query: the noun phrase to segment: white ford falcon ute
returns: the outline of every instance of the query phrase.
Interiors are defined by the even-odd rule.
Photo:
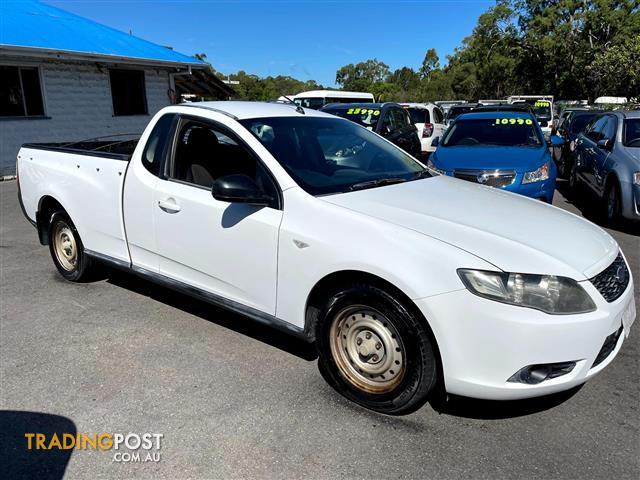
[[[340,394],[372,410],[397,415],[418,410],[435,390],[484,399],[518,399],[549,394],[578,386],[605,368],[619,352],[635,318],[634,284],[624,254],[610,235],[590,222],[539,201],[434,173],[392,143],[348,120],[293,105],[244,102],[207,102],[162,108],[139,138],[109,138],[73,143],[24,145],[18,155],[19,198],[25,215],[34,226],[62,276],[71,281],[87,280],[97,262],[107,263],[315,342],[322,374]]]

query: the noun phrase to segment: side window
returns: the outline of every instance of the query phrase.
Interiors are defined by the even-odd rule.
[[[172,124],[176,114],[166,114],[160,118],[154,127],[148,139],[142,154],[142,163],[149,172],[156,176],[159,175],[160,167],[167,142],[169,138]]]
[[[253,179],[262,190],[274,198],[274,204],[269,206],[276,208],[278,204],[278,192],[276,186],[264,167],[248,149],[236,139],[232,133],[211,124],[198,121],[184,120],[180,123],[176,140],[170,174],[170,178],[209,189],[213,184],[215,180],[223,176],[236,174],[245,175]]]
[[[390,109],[383,114],[382,123],[382,125],[380,133],[382,136],[386,136],[392,133],[394,129],[392,119],[392,110]]]
[[[615,140],[616,133],[617,127],[617,122],[616,117],[610,116],[603,130],[603,134],[602,138],[605,138],[611,140]]]
[[[442,111],[438,108],[434,108],[433,113],[434,111],[434,115],[435,123],[443,123],[443,116]]]
[[[597,142],[603,138],[603,129],[607,121],[607,116],[602,116],[594,121],[589,128],[586,134],[592,141]]]
[[[405,113],[404,110],[395,108],[390,109],[391,119],[392,125],[394,130],[399,130],[404,128],[408,126],[409,122]]]

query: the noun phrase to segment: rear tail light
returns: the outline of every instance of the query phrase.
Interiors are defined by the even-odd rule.
[[[431,137],[433,133],[434,125],[431,123],[425,123],[422,132],[422,138],[427,138]]]

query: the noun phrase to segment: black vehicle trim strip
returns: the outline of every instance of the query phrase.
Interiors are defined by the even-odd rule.
[[[131,159],[132,155],[111,153],[107,152],[99,152],[68,147],[57,146],[44,143],[26,143],[21,146],[24,148],[56,152],[98,157],[108,159],[129,162]]]
[[[214,305],[218,306],[249,318],[257,322],[304,340],[309,341],[307,334],[303,328],[298,327],[275,316],[266,313],[238,302],[184,283],[156,272],[151,271],[142,267],[132,266],[127,262],[100,253],[85,249],[86,254],[101,261],[123,270],[129,271],[145,279]]]

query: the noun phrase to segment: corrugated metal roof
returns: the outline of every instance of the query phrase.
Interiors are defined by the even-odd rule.
[[[96,55],[106,57],[136,59],[161,63],[200,65],[205,66],[204,62],[164,47],[51,6],[30,0],[14,1],[2,1],[0,3],[0,47],[16,47],[34,49],[34,51],[66,53],[84,55]]]

